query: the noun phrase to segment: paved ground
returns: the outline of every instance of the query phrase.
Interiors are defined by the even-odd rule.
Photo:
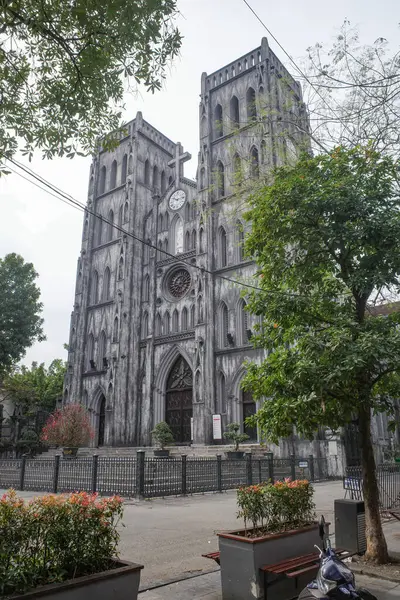
[[[197,574],[206,573],[215,569],[215,563],[201,557],[202,553],[210,552],[218,548],[218,541],[215,532],[219,530],[230,530],[238,526],[236,515],[236,492],[229,492],[183,497],[173,497],[143,501],[126,501],[124,520],[125,527],[121,529],[120,553],[123,558],[146,565],[141,576],[142,590],[158,584],[185,578]],[[327,519],[333,521],[333,501],[337,498],[343,498],[342,482],[327,482],[315,484],[315,500],[318,514],[323,513]],[[218,573],[207,577],[189,579],[185,584],[200,586],[204,591],[204,600],[218,600],[214,589],[208,590],[212,582],[219,577]],[[400,523],[391,523],[384,527],[389,546],[393,550],[400,548]],[[151,593],[157,598],[170,599],[167,595],[168,589],[164,587]],[[400,599],[400,588],[394,596],[382,596],[382,600],[390,599],[396,597]],[[38,494],[30,492],[20,492],[22,497],[28,498]],[[143,600],[153,600],[152,595],[147,597],[143,594]],[[193,596],[190,594],[185,596],[186,600]],[[215,595],[207,597],[211,592]]]
[[[222,595],[220,589],[220,571],[189,579],[153,590],[143,592],[139,594],[139,600],[222,600]],[[358,585],[367,589],[376,595],[378,600],[399,600],[400,596],[400,584],[366,577],[359,576],[356,581]]]

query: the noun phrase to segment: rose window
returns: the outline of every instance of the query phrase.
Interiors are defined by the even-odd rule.
[[[191,278],[190,274],[187,270],[182,268],[173,272],[170,276],[167,283],[167,289],[170,295],[176,298],[180,298],[185,295],[188,291],[190,287],[191,283]]]

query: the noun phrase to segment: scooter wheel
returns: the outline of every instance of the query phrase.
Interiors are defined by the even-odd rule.
[[[378,600],[375,595],[374,595],[370,592],[367,590],[363,588],[357,588],[356,591],[359,596],[362,600]]]
[[[300,595],[299,594],[298,600],[315,600],[315,597],[308,588],[304,588]]]

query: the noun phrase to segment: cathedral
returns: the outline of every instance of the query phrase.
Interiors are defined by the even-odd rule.
[[[118,145],[113,151],[100,151],[92,161],[70,332],[67,376],[65,381],[64,402],[81,402],[88,408],[96,434],[94,446],[146,446],[152,444],[152,430],[157,423],[165,420],[171,427],[177,444],[210,444],[219,439],[228,423],[237,422],[252,441],[257,441],[257,431],[243,422],[258,409],[250,394],[241,390],[246,360],[261,360],[263,352],[252,347],[251,339],[256,319],[246,311],[245,282],[254,283],[255,265],[243,255],[243,240],[248,224],[243,221],[244,202],[241,181],[251,182],[282,162],[294,160],[300,144],[307,140],[307,116],[299,83],[294,80],[269,47],[267,39],[263,38],[259,47],[211,74],[202,73],[199,115],[199,149],[196,181],[184,177],[184,163],[192,156],[145,120],[140,111],[121,134]]]

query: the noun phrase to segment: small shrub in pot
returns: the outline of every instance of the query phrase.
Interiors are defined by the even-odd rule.
[[[227,430],[228,431],[224,432],[224,437],[229,440],[234,444],[234,450],[227,453],[229,458],[242,458],[244,453],[239,450],[239,444],[244,442],[248,440],[249,436],[244,433],[240,433],[240,425],[237,423],[231,423],[227,425]]]
[[[175,441],[171,430],[169,426],[165,421],[162,421],[157,424],[152,432],[153,437],[160,447],[160,450],[154,452],[155,456],[165,457],[169,455],[169,450],[166,450],[166,446],[173,445]]]

